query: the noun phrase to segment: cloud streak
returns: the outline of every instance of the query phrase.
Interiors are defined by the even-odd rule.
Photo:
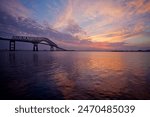
[[[31,5],[26,5],[20,0],[1,0],[0,9],[0,35],[3,36],[21,35],[40,36],[44,36],[49,38],[59,44],[67,48],[74,49],[131,49],[150,48],[150,42],[146,35],[150,35],[150,25],[149,21],[150,17],[150,1],[148,0],[113,0],[57,0],[49,2],[48,1],[41,1],[41,5],[36,2],[31,2]],[[138,42],[138,45],[133,43],[133,41]],[[38,6],[33,10],[32,6]],[[42,10],[39,13],[39,8]],[[46,4],[48,6],[42,6]],[[43,2],[48,2],[44,4]],[[48,13],[50,14],[43,14]]]

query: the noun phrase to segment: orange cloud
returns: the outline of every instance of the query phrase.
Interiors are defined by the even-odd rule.
[[[145,0],[137,0],[133,1],[129,1],[127,5],[128,5],[128,8],[133,8],[132,14],[133,13],[140,14],[147,13],[145,12],[150,12],[150,6],[149,8],[150,4],[150,1],[145,2]],[[134,15],[135,14],[133,14],[133,15]]]
[[[61,15],[57,16],[57,18],[54,24],[53,23],[53,28],[58,30],[59,29],[60,29],[67,26],[69,21],[73,19],[73,12],[72,5],[72,1],[68,1],[68,5],[67,3],[65,10],[64,8],[64,11],[62,11]]]
[[[129,1],[131,0],[124,1],[104,0],[106,1],[98,0],[93,0],[95,1],[87,0],[75,0],[77,1],[70,0],[66,6],[65,10],[61,13],[63,14],[59,16],[54,25],[54,27],[61,30],[62,29],[66,29],[66,27],[71,27],[69,23],[71,20],[76,22],[76,25],[82,29],[81,31],[86,32],[86,33],[88,37],[87,39],[86,36],[80,36],[80,40],[87,40],[92,42],[92,48],[93,46],[97,47],[97,44],[94,44],[100,42],[101,47],[108,48],[109,44],[105,44],[108,43],[115,43],[126,42],[126,40],[131,39],[135,39],[134,36],[142,34],[148,28],[150,28],[145,25],[149,22],[149,18],[143,17],[142,14],[146,14],[150,12],[150,1],[140,0],[135,0]],[[91,47],[91,46],[87,44],[87,45]]]

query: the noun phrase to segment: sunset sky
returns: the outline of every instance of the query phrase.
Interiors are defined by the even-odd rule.
[[[69,49],[150,49],[150,0],[0,0],[0,37],[8,37],[14,35],[40,36],[49,38],[50,39],[62,47]]]

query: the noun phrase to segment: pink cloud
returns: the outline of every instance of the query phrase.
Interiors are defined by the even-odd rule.
[[[150,1],[138,0],[124,0],[126,1],[117,0],[69,0],[66,5],[62,11],[57,10],[57,15],[53,24],[50,22],[46,21],[42,24],[35,20],[30,17],[32,11],[28,9],[18,0],[2,0],[3,4],[0,4],[0,10],[6,13],[10,20],[1,18],[0,20],[4,22],[8,21],[8,25],[6,24],[1,30],[5,29],[9,32],[13,31],[13,34],[18,33],[20,34],[44,36],[49,37],[53,40],[69,48],[73,47],[74,48],[78,48],[82,49],[86,48],[101,49],[112,49],[129,48],[133,48],[138,45],[130,45],[128,40],[132,40],[132,39],[136,41],[136,37],[139,35],[145,36],[145,31],[149,30],[150,26],[148,25],[149,23]]]
[[[22,4],[19,0],[1,0],[0,8],[1,7],[0,9],[5,12],[6,12],[12,16],[17,18],[19,17],[23,17],[27,18],[30,14],[31,16],[31,11],[28,9],[23,5]]]

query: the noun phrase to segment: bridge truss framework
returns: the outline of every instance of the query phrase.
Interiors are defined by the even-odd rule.
[[[38,44],[42,44],[50,46],[50,51],[59,50],[65,51],[65,49],[61,48],[56,44],[47,38],[43,37],[35,37],[21,36],[12,36],[12,38],[10,39],[8,39],[0,37],[0,41],[1,40],[9,41],[9,50],[11,51],[15,51],[16,49],[16,41],[21,42],[26,42],[34,44],[33,45],[33,51],[38,51],[39,49],[38,48]],[[43,42],[45,43],[42,43]]]

